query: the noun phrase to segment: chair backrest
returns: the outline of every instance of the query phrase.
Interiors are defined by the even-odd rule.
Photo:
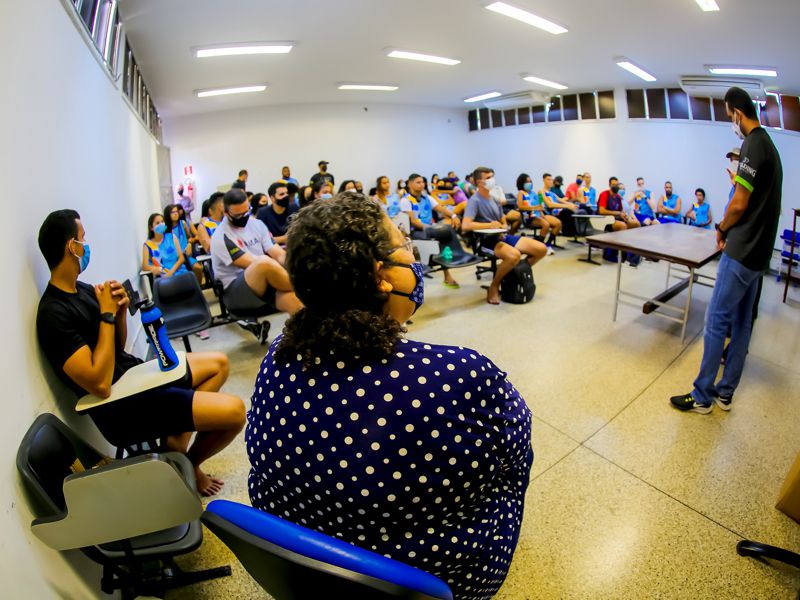
[[[207,327],[211,321],[211,314],[209,306],[204,296],[201,288],[194,274],[189,272],[175,274],[167,278],[157,278],[153,287],[153,298],[155,303],[161,310],[168,328],[171,317],[179,315],[183,316],[190,311],[198,316],[203,322],[208,321],[201,328]]]
[[[313,530],[289,522],[251,507],[224,500],[215,500],[208,505],[202,519],[205,525],[221,539],[234,553],[253,578],[276,600],[297,600],[316,597],[343,598],[357,598],[367,600],[402,599],[409,600],[452,600],[452,593],[446,583],[426,572]]]

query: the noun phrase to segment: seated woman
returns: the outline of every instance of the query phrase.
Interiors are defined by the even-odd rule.
[[[400,205],[400,197],[395,193],[391,193],[391,182],[387,176],[379,176],[376,181],[376,192],[373,198],[386,213],[389,217],[393,219],[401,212]]]
[[[561,231],[562,223],[559,219],[552,215],[545,214],[545,208],[542,198],[536,193],[532,193],[533,186],[531,178],[528,174],[523,173],[518,176],[516,184],[518,189],[517,198],[517,209],[523,213],[530,213],[530,223],[540,228],[540,234],[542,239],[548,247],[548,255],[554,254],[553,248],[556,244],[556,239]]]
[[[181,206],[173,204],[165,206],[163,218],[166,228],[163,235],[167,236],[172,233],[177,238],[178,246],[181,250],[187,264],[195,275],[200,284],[203,280],[203,266],[193,257],[193,245],[190,241],[191,234],[185,221],[180,216]]]
[[[341,182],[337,193],[342,193],[346,191],[356,191],[356,180],[345,180]]]
[[[178,272],[187,272],[185,265],[185,258],[178,237],[175,233],[169,232],[163,216],[158,213],[152,213],[148,220],[148,240],[143,244],[141,269],[150,272],[155,276],[169,277]]]
[[[254,507],[420,568],[449,582],[456,598],[490,599],[503,583],[517,542],[533,456],[530,441],[531,412],[503,371],[475,350],[430,344],[404,339],[402,325],[424,301],[422,272],[400,234],[376,204],[348,195],[301,210],[291,227],[286,266],[304,307],[287,322],[283,335],[273,342],[258,372],[246,433],[250,461],[249,494]]]
[[[331,184],[326,179],[318,179],[309,189],[310,191],[308,195],[303,197],[300,204],[301,208],[320,200],[328,200],[333,197]]]
[[[711,229],[711,225],[713,218],[710,205],[706,201],[705,191],[701,188],[699,188],[695,191],[696,201],[690,209],[685,215],[689,221],[688,224],[695,227],[707,229]]]
[[[251,215],[255,216],[261,208],[269,205],[269,199],[267,195],[263,193],[257,193],[250,197]]]

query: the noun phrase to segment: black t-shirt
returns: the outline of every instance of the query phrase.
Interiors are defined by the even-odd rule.
[[[328,182],[332,187],[335,183],[334,176],[329,173],[320,173],[318,172],[311,177],[310,183],[313,187],[319,180],[324,180]]]
[[[37,336],[44,354],[54,371],[63,382],[80,397],[89,393],[72,380],[63,370],[64,363],[78,350],[85,345],[93,351],[97,343],[100,324],[100,309],[93,286],[78,281],[76,293],[68,293],[49,283],[40,301],[37,314]],[[129,369],[143,361],[127,353],[115,345],[115,361],[112,382],[115,382]]]
[[[290,201],[288,207],[280,214],[274,211],[273,205],[260,208],[257,214],[257,218],[265,224],[273,237],[276,237],[285,235],[291,219],[298,209],[297,205]]]
[[[751,270],[763,271],[768,269],[777,231],[781,205],[782,185],[782,166],[779,154],[767,132],[761,127],[757,127],[746,137],[741,148],[739,166],[735,181],[751,192],[747,208],[737,224],[730,228],[727,238],[725,253]]]

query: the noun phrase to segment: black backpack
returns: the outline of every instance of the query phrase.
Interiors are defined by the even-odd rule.
[[[502,301],[508,303],[523,304],[531,301],[535,294],[536,288],[531,267],[524,258],[501,280],[500,293]]]

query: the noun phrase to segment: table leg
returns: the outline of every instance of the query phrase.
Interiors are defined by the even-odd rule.
[[[695,277],[695,270],[690,268],[689,275],[688,292],[687,301],[685,306],[681,334],[681,343],[684,343],[686,328],[688,320],[692,298],[693,285]]]
[[[669,262],[667,263],[668,267],[667,274],[666,278],[665,289],[670,287],[671,269],[671,264],[673,264]]]
[[[620,291],[620,287],[622,266],[623,261],[621,255],[618,261],[616,283],[615,299],[613,313],[612,321],[616,323],[618,308]]]

